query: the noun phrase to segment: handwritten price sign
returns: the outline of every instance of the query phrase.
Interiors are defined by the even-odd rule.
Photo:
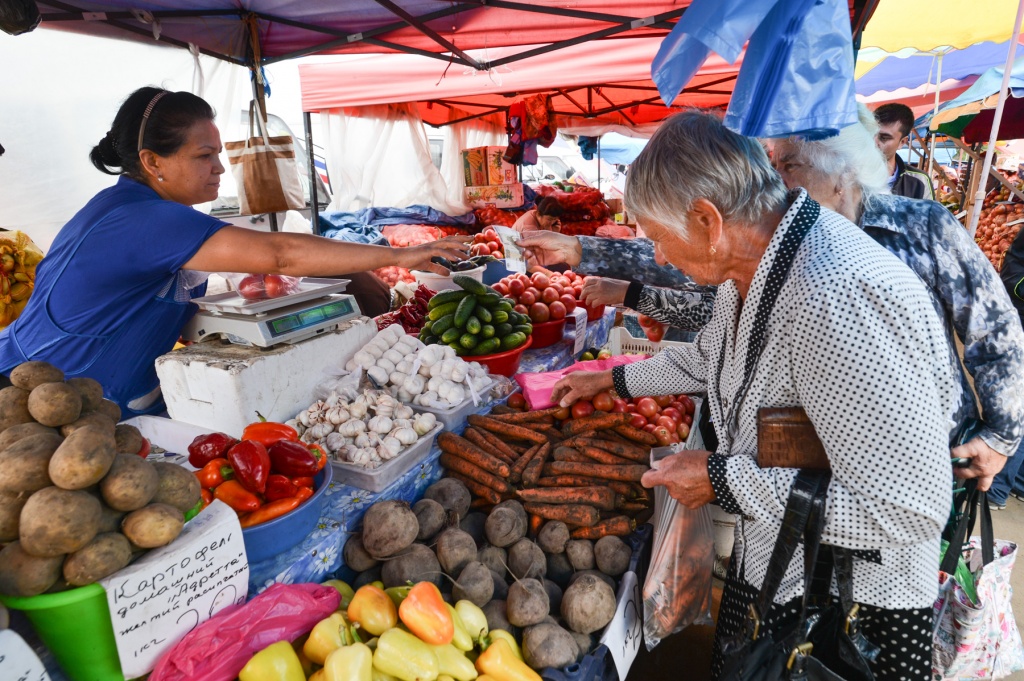
[[[625,679],[642,643],[642,630],[643,620],[640,588],[636,574],[630,571],[623,575],[617,596],[617,606],[615,614],[600,641],[609,648],[620,679]]]
[[[43,665],[35,653],[17,633],[10,629],[0,631],[0,679],[7,681],[51,681]]]

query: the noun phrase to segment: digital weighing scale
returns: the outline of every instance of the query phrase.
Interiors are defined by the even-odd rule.
[[[296,293],[274,299],[248,300],[233,292],[211,295],[192,300],[200,309],[183,329],[182,337],[192,342],[221,338],[236,344],[267,348],[283,344],[295,344],[337,328],[342,322],[362,314],[354,297],[343,293],[350,280],[318,278],[303,278]]]

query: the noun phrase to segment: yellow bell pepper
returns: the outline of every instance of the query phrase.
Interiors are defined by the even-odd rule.
[[[354,643],[333,651],[328,657],[324,665],[325,681],[372,681],[372,664],[373,652],[363,643]]]
[[[382,581],[378,580],[370,583],[373,585],[382,590],[384,590],[384,584]]]
[[[308,681],[325,681],[326,676],[323,667],[315,672],[309,677]]]
[[[491,676],[497,681],[542,681],[541,676],[516,656],[506,640],[498,637],[476,660],[476,667],[481,673]]]
[[[500,629],[495,629],[490,632],[489,639],[487,642],[487,646],[500,639],[505,641],[509,646],[516,657],[520,660],[524,659],[518,643],[513,635],[508,631]]]
[[[305,681],[305,675],[300,662],[290,642],[286,641],[280,641],[265,648],[254,655],[239,673],[239,681]]]
[[[396,677],[401,681],[435,681],[439,673],[439,662],[432,648],[415,636],[398,628],[393,628],[380,635],[373,657],[373,666],[381,672]]]
[[[454,678],[450,676],[445,674],[442,674],[438,676],[436,681],[455,681],[455,679]]]
[[[453,635],[452,644],[460,651],[465,652],[472,650],[474,645],[473,640],[470,635],[457,610],[451,605],[446,603],[447,610],[451,616],[453,624]]]
[[[378,636],[396,625],[398,620],[397,610],[393,602],[383,590],[373,585],[365,585],[355,592],[347,610],[348,618],[359,625],[373,636]]]
[[[387,588],[385,591],[397,608],[400,607],[402,602],[407,596],[412,587],[412,584],[405,586]]]
[[[335,612],[315,625],[302,649],[304,655],[312,662],[319,665],[325,664],[326,659],[330,653],[353,641],[353,633],[348,622],[342,613]]]
[[[320,584],[323,586],[329,586],[336,589],[341,596],[341,601],[338,609],[342,611],[347,610],[352,598],[354,595],[354,591],[350,585],[343,581],[333,579]]]
[[[431,646],[438,660],[440,674],[450,676],[456,681],[471,681],[477,678],[478,674],[472,662],[465,656],[464,652],[459,650],[452,644]]]
[[[455,609],[459,616],[465,629],[470,636],[474,643],[478,643],[480,639],[488,634],[489,628],[487,622],[486,616],[482,609],[469,600],[462,599],[455,604]]]
[[[397,678],[389,674],[387,674],[379,670],[375,666],[372,669],[372,681],[399,681]]]
[[[442,645],[451,643],[454,636],[454,624],[446,603],[438,588],[431,582],[420,582],[413,586],[399,608],[399,617],[412,633],[427,643],[434,645]]]

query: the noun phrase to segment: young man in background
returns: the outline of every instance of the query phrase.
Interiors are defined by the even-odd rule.
[[[896,152],[908,141],[910,132],[914,123],[914,115],[909,107],[898,103],[889,103],[881,106],[873,112],[880,128],[876,136],[876,144],[885,158],[890,176],[889,183],[890,189],[893,194],[910,198],[935,200],[934,191],[930,177],[925,173],[909,168]]]

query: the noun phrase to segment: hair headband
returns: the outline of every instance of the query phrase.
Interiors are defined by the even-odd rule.
[[[143,143],[145,129],[149,118],[156,105],[160,99],[170,92],[166,90],[162,90],[153,97],[146,108],[143,115],[140,125],[137,148],[141,152]]]

